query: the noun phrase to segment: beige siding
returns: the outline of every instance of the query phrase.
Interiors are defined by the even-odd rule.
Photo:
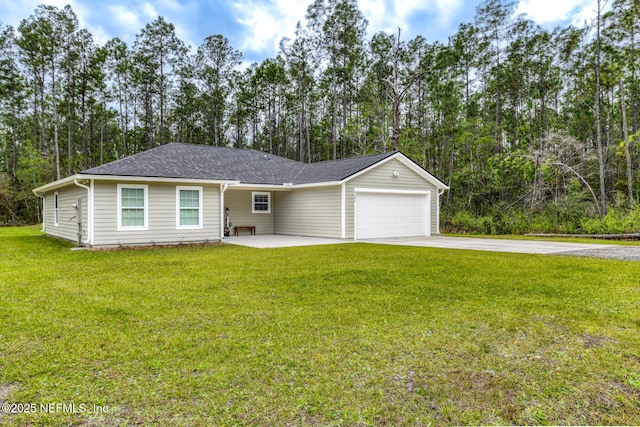
[[[275,223],[275,234],[342,238],[341,205],[341,186],[327,187],[297,189],[290,192],[275,193],[276,199],[277,213]]]
[[[431,222],[431,234],[436,234],[438,229],[437,223],[438,219],[438,203],[437,188],[397,159],[392,159],[384,163],[379,165],[367,172],[347,182],[345,194],[346,201],[345,205],[346,211],[346,238],[354,238],[354,191],[355,187],[400,190],[410,190],[431,191],[431,210],[430,214]],[[395,170],[400,174],[396,177],[392,176]]]
[[[203,229],[176,229],[176,187],[186,185],[180,184],[148,183],[148,230],[132,231],[117,231],[117,183],[97,181],[94,186],[94,221],[95,225],[94,236],[94,246],[103,246],[200,242],[221,240],[220,225],[220,188],[216,185],[203,186]]]
[[[75,242],[78,242],[78,234],[77,211],[72,204],[77,204],[79,199],[81,200],[82,242],[88,237],[87,219],[88,217],[88,205],[87,190],[72,184],[54,191],[48,192],[45,196],[45,229],[47,234]],[[54,222],[54,200],[56,191],[58,195],[59,220],[57,227]]]
[[[276,203],[274,197],[275,192],[271,192],[258,190],[258,192],[270,193],[271,207],[270,213],[252,213],[252,195],[253,191],[237,190],[227,190],[224,194],[224,198],[225,208],[229,208],[229,216],[232,224],[231,231],[233,235],[233,226],[256,226],[256,234],[274,234],[274,220],[276,209]]]

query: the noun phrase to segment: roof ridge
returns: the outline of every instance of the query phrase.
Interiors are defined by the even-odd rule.
[[[362,159],[370,157],[379,156],[385,156],[382,158],[384,158],[400,152],[398,150],[395,150],[391,151],[378,153],[374,153],[361,156],[355,155],[351,157],[346,157],[339,159],[332,159],[322,160],[317,162],[311,163],[309,164],[316,164],[332,162],[339,162],[349,160],[358,159]]]
[[[292,183],[298,182],[297,181],[297,179],[309,165],[313,164],[311,163],[307,163],[301,162],[300,161],[301,165],[297,172],[293,175],[292,179]]]

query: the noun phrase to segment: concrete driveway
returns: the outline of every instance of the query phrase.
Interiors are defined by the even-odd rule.
[[[600,249],[612,248],[616,245],[609,245],[585,243],[572,243],[531,240],[515,240],[480,238],[451,237],[443,236],[398,238],[361,240],[357,242],[366,243],[456,249],[535,254],[550,254],[569,253],[575,251],[584,251]],[[245,235],[226,238],[227,243],[258,248],[273,248],[330,244],[355,243],[351,240],[295,236],[275,235]]]
[[[400,238],[392,239],[377,239],[367,240],[367,242],[381,244],[411,246],[474,250],[500,252],[536,254],[552,254],[569,253],[575,251],[585,251],[595,249],[602,249],[615,247],[615,245],[587,243],[558,242],[534,240],[514,240],[482,238],[452,237],[442,236],[433,236],[429,237]]]

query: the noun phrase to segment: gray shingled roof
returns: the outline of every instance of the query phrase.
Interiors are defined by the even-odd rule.
[[[197,179],[220,180],[235,180],[249,184],[279,184],[288,183],[299,184],[340,181],[396,153],[395,152],[338,160],[307,164],[254,150],[178,143],[171,143],[166,145],[143,152],[100,166],[83,171],[82,174]]]
[[[301,184],[323,182],[340,181],[349,177],[361,171],[396,153],[397,152],[388,152],[386,153],[336,160],[325,161],[309,164],[305,164],[298,174],[295,179],[295,184]]]

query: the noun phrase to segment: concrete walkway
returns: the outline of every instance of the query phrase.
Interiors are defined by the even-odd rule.
[[[325,238],[297,236],[280,235],[270,234],[268,235],[253,235],[231,236],[225,238],[226,243],[257,248],[275,248],[290,247],[307,246],[333,244],[353,243],[353,240]]]
[[[534,240],[518,240],[434,236],[426,237],[378,239],[362,240],[357,242],[365,243],[457,249],[518,253],[541,254],[554,254],[565,253],[569,254],[574,251],[587,251],[595,249],[604,249],[617,247],[614,245],[584,243],[557,242]],[[355,243],[352,240],[280,235],[245,235],[241,236],[234,236],[226,238],[227,243],[258,248],[274,248],[334,244]]]

